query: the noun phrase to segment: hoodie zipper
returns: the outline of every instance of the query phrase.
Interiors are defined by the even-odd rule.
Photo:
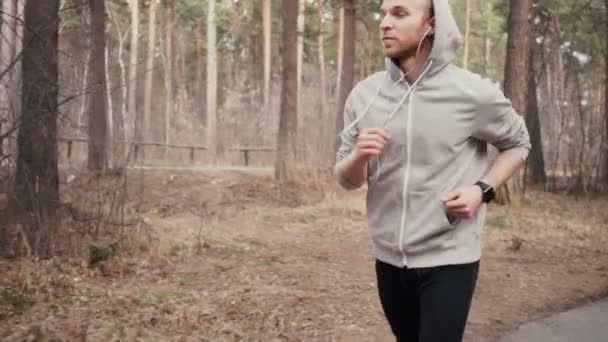
[[[415,90],[413,89],[409,99],[407,115],[406,132],[406,147],[407,155],[404,169],[404,173],[402,195],[402,201],[403,205],[400,228],[399,241],[399,250],[401,251],[402,257],[403,265],[407,267],[407,259],[404,247],[404,238],[407,215],[407,208],[408,204],[407,200],[408,186],[410,176],[410,172],[412,144],[412,122],[414,94]]]

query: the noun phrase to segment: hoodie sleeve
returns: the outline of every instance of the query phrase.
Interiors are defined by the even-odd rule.
[[[484,86],[482,93],[486,93],[482,96],[478,114],[476,115],[473,133],[473,137],[491,144],[497,148],[500,152],[505,152],[512,153],[520,157],[524,162],[527,158],[531,147],[528,131],[522,116],[517,113],[512,106],[511,101],[506,98],[498,87],[489,83]]]
[[[341,139],[339,145],[336,155],[336,163],[334,169],[334,173],[337,178],[340,185],[344,188],[350,190],[357,188],[358,187],[347,180],[341,173],[339,167],[342,161],[348,157],[355,148],[358,134],[358,130],[356,126],[345,132],[337,139]],[[354,91],[352,91],[346,101],[344,109],[343,120],[344,122],[343,127],[348,127],[356,118],[356,114],[353,107],[353,95]]]

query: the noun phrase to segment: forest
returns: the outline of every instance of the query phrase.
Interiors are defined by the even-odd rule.
[[[377,298],[365,208],[365,188],[348,192],[338,186],[333,170],[346,99],[357,83],[386,68],[380,37],[380,0],[4,0],[0,7],[0,341],[387,341],[391,338]],[[493,341],[525,321],[608,295],[608,9],[608,0],[449,0],[463,39],[454,64],[494,81],[525,120],[533,147],[524,168],[499,191],[498,201],[491,205],[484,233],[485,257],[466,337],[467,341]]]

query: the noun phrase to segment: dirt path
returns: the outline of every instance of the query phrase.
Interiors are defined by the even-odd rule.
[[[105,267],[91,272],[77,263],[60,277],[52,265],[0,264],[0,270],[9,276],[49,284],[60,284],[55,293],[0,321],[0,340],[13,341],[31,331],[33,322],[42,322],[48,334],[74,341],[119,341],[392,341],[377,299],[371,247],[364,212],[364,193],[328,192],[320,203],[313,192],[303,199],[290,192],[280,194],[267,191],[263,181],[248,180],[236,182],[232,179],[208,188],[204,179],[183,181],[172,179],[161,188],[148,189],[144,215],[146,226],[151,228],[148,240],[136,244]],[[564,202],[565,197],[533,193],[532,204],[520,209],[492,208],[485,233],[484,257],[466,341],[495,341],[497,337],[522,322],[565,308],[606,293],[608,286],[608,256],[605,251],[608,239],[608,200]],[[201,218],[200,205],[191,203],[198,196],[209,204],[205,211],[222,213]]]

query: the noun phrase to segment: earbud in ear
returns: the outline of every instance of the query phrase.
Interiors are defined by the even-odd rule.
[[[425,32],[423,36],[424,37],[426,37],[428,35],[432,35],[434,34],[434,30],[430,25]]]

